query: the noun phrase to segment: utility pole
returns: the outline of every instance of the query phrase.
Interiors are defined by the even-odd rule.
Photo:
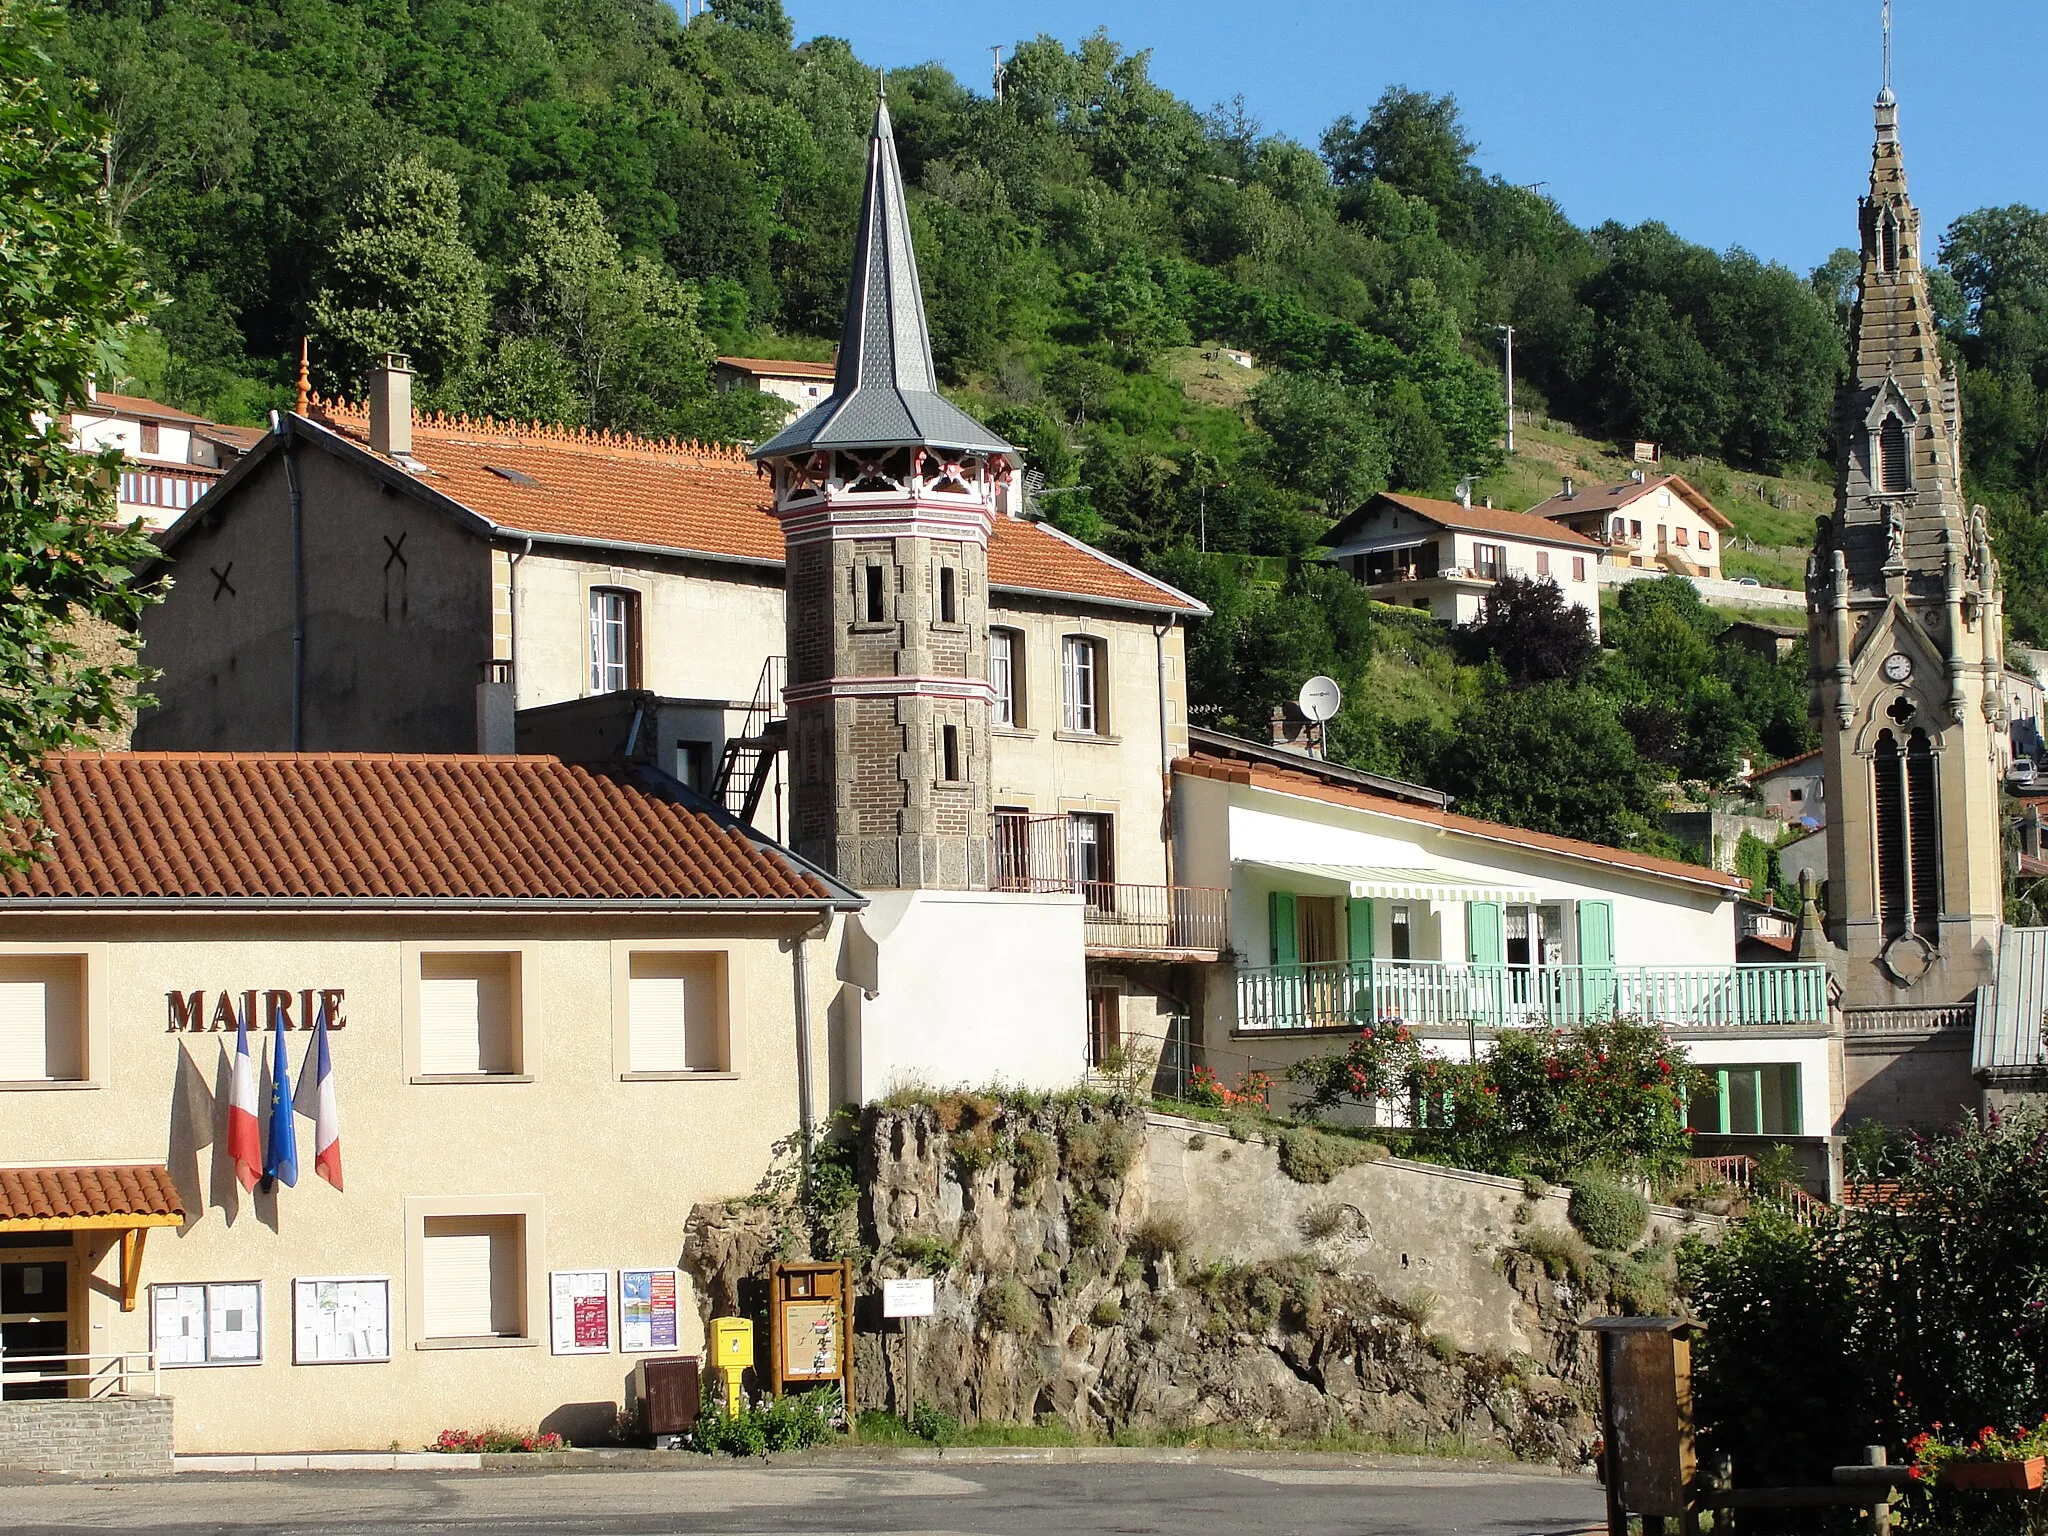
[[[1513,325],[1499,325],[1495,328],[1505,336],[1504,370],[1506,409],[1506,431],[1505,450],[1511,456],[1515,451],[1514,420],[1514,374],[1513,367],[1515,331]]]
[[[999,106],[1003,103],[1002,45],[990,45],[994,62],[993,69],[993,85],[995,100]]]

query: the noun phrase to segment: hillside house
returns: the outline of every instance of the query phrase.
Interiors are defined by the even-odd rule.
[[[75,445],[87,453],[117,446],[125,459],[117,487],[117,511],[124,521],[140,517],[152,530],[168,527],[264,435],[260,430],[218,424],[145,398],[92,390],[86,403],[69,412],[68,421]]]
[[[1816,748],[1755,772],[1750,781],[1771,815],[1787,823],[1804,821],[1810,826],[1822,825],[1826,818],[1824,795],[1825,774],[1820,752]]]
[[[1496,581],[1509,574],[1555,581],[1568,599],[1586,612],[1596,638],[1599,632],[1597,568],[1601,544],[1547,519],[1494,508],[1394,493],[1379,493],[1344,519],[1323,538],[1333,560],[1360,582],[1376,600],[1421,610],[1450,624],[1476,620]]]
[[[775,397],[785,403],[785,420],[814,407],[833,392],[835,365],[799,360],[780,360],[719,355],[713,366],[713,385],[720,390],[752,389]]]
[[[1692,577],[1720,579],[1722,543],[1734,525],[1707,497],[1678,475],[1648,475],[1636,470],[1627,481],[1581,489],[1567,476],[1560,492],[1529,510],[1531,515],[1549,520],[1601,544],[1608,563],[1637,568],[1659,567]]]

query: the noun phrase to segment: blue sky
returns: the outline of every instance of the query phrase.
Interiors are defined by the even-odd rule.
[[[1580,224],[1659,218],[1689,238],[1721,249],[1736,244],[1804,271],[1855,238],[1855,199],[1867,181],[1872,102],[1880,76],[1878,0],[1237,0],[785,0],[800,39],[824,33],[848,38],[865,61],[895,67],[936,59],[979,89],[988,86],[992,45],[1046,32],[1069,43],[1101,26],[1125,46],[1153,49],[1153,77],[1201,109],[1238,94],[1265,127],[1312,143],[1342,113],[1362,116],[1387,84],[1456,95],[1486,171],[1543,187]],[[1980,206],[2016,202],[2048,207],[2040,74],[2048,55],[2048,4],[2040,0],[1895,0],[1895,74],[1911,187],[1929,229],[1929,257],[1951,218]]]

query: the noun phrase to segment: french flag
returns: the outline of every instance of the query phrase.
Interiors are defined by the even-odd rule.
[[[328,1012],[324,999],[318,1015],[314,1052],[316,1086],[315,1147],[314,1170],[339,1192],[343,1189],[343,1181],[338,1108],[328,1042]]]
[[[257,1110],[256,1076],[248,1041],[246,1011],[237,1018],[236,1048],[233,1062],[227,1122],[226,1147],[238,1180],[246,1191],[252,1191],[263,1174],[263,1157]]]

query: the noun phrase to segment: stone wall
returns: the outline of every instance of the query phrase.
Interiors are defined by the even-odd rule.
[[[103,1398],[0,1401],[0,1472],[70,1473],[93,1477],[160,1476],[172,1472],[172,1399],[161,1396],[119,1396]]]
[[[898,1412],[915,1399],[966,1421],[1060,1420],[1081,1434],[1185,1431],[1217,1426],[1306,1439],[1351,1431],[1416,1445],[1447,1442],[1577,1467],[1595,1435],[1596,1363],[1579,1320],[1616,1309],[1608,1294],[1590,1295],[1556,1253],[1572,1244],[1563,1191],[1383,1157],[1339,1169],[1321,1183],[1288,1176],[1278,1143],[1164,1116],[1118,1115],[1086,1102],[1026,1111],[966,1095],[866,1114],[861,1130],[859,1219],[815,1244],[863,1255],[854,1370],[860,1406]],[[683,1255],[711,1311],[752,1310],[753,1286],[776,1247],[796,1239],[785,1215],[755,1207],[698,1207]],[[884,1325],[872,1294],[883,1277],[937,1274],[937,1315],[913,1325],[914,1363],[896,1324]],[[1659,1209],[1651,1236],[1670,1236],[1697,1218]]]

